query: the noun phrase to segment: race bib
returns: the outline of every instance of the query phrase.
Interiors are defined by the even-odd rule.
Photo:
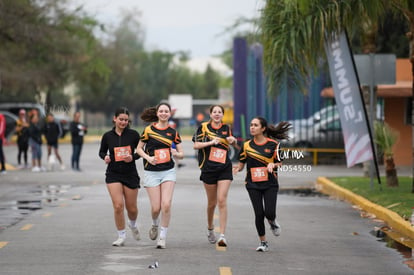
[[[171,160],[170,153],[170,149],[168,148],[163,148],[161,149],[157,149],[154,151],[154,155],[157,162],[157,164],[169,162]]]
[[[223,165],[226,161],[227,150],[226,152],[226,150],[214,147],[211,147],[209,158],[209,160],[216,162],[223,163]]]
[[[268,172],[266,167],[254,167],[250,169],[252,181],[255,182],[269,181],[268,180]]]
[[[114,150],[115,160],[116,162],[125,160],[124,159],[124,157],[131,155],[131,150],[130,146],[125,146],[121,147],[115,147]]]

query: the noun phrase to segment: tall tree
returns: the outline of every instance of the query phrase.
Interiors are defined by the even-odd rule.
[[[89,58],[96,41],[91,31],[96,25],[96,21],[82,14],[80,9],[69,11],[65,8],[65,0],[52,0],[36,1],[20,0],[14,1],[0,0],[0,78],[2,83],[1,94],[21,94],[26,95],[28,90],[33,95],[32,101],[39,99],[40,92],[47,92],[46,99],[52,99],[51,93],[61,90],[72,78],[79,69],[87,65],[94,69],[95,60]],[[52,102],[46,102],[48,106]]]
[[[363,26],[365,30],[370,31],[384,14],[386,10],[385,1],[371,0],[362,1],[356,0],[343,1],[321,0],[280,0],[276,1],[267,1],[262,13],[260,24],[264,51],[264,60],[266,70],[269,76],[269,89],[274,92],[284,84],[287,75],[292,81],[293,85],[305,89],[311,74],[320,70],[320,59],[325,57],[324,49],[325,35],[346,29],[351,35]]]

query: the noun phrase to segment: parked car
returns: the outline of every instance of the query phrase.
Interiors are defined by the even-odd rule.
[[[309,117],[304,119],[298,119],[287,121],[291,123],[293,128],[306,128],[312,126],[323,119],[327,119],[329,117],[339,117],[339,113],[337,108],[336,105],[330,105],[319,110]]]
[[[45,121],[46,113],[44,108],[42,104],[37,103],[25,102],[9,102],[7,103],[0,103],[0,111],[7,111],[14,114],[14,115],[18,116],[19,112],[21,109],[25,109],[27,114],[28,113],[32,111],[36,110],[40,116],[41,120],[41,121]],[[60,115],[55,115],[55,121],[59,123],[60,123],[63,132],[62,133],[62,137],[64,137],[69,130],[70,126],[70,122],[69,117]]]
[[[335,117],[329,117],[318,122],[306,128],[302,128],[300,132],[293,128],[290,134],[290,138],[288,142],[284,146],[304,148],[344,148],[344,143],[341,125],[339,116]]]
[[[10,112],[0,110],[0,113],[3,114],[6,120],[6,131],[5,136],[8,140],[15,131],[16,123],[16,122],[18,118],[17,116]]]

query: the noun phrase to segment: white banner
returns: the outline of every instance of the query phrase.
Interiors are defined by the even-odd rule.
[[[372,141],[368,124],[364,105],[362,100],[360,88],[357,77],[347,39],[345,32],[343,32],[338,36],[333,36],[326,40],[325,49],[329,65],[329,69],[335,97],[341,121],[348,167],[373,159],[374,154],[373,151]]]

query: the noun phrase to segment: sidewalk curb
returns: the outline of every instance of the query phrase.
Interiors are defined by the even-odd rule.
[[[318,177],[317,179],[316,186],[317,190],[325,194],[333,196],[339,199],[347,201],[362,208],[364,210],[374,215],[378,218],[386,222],[389,227],[403,235],[411,239],[414,239],[414,229],[409,223],[396,213],[386,208],[379,205],[375,204],[368,200],[348,190],[337,185],[325,177]]]

